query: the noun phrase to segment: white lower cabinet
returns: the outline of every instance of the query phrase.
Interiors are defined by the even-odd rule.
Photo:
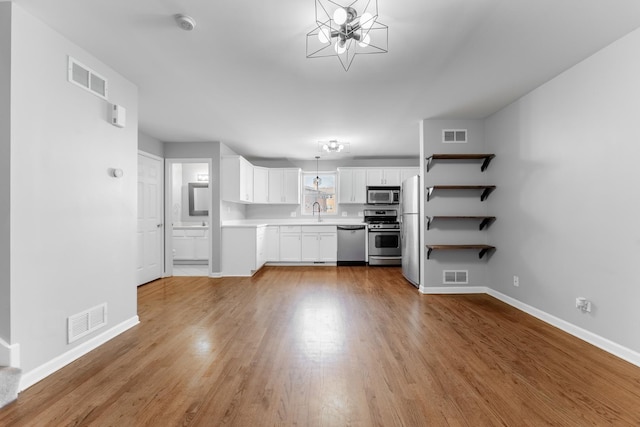
[[[182,229],[174,229],[172,233],[173,253],[173,259],[177,261],[201,261],[209,259],[209,253],[208,249],[209,245],[208,233],[207,229],[188,230]]]
[[[301,262],[301,226],[280,226],[279,229],[280,234],[279,245],[280,246],[279,251],[280,254],[279,261],[284,262]]]
[[[337,230],[335,226],[302,226],[301,241],[302,241],[301,254],[301,260],[307,262],[337,262]]]
[[[279,226],[267,226],[265,233],[266,258],[266,262],[276,262],[280,261],[280,237]]]
[[[266,241],[265,236],[266,230],[265,226],[249,226],[245,227],[226,227],[222,228],[222,276],[251,276],[265,264],[266,260]]]

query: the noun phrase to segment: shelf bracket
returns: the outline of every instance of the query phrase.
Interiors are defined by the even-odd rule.
[[[479,255],[479,259],[482,259],[484,255],[488,252],[489,249],[488,248],[484,248],[480,250]]]
[[[427,163],[426,164],[426,172],[428,173],[430,169],[431,164],[433,159],[433,156],[430,156],[426,158]]]
[[[496,188],[490,187],[488,187],[484,189],[481,195],[480,200],[482,201],[486,200],[491,193]]]
[[[485,158],[481,167],[481,172],[484,172],[488,167],[490,163],[494,156],[492,155],[485,157]]]
[[[433,248],[429,247],[428,246],[427,253],[427,259],[430,259],[430,256],[433,250]]]
[[[483,230],[486,226],[488,228],[490,224],[494,221],[494,218],[484,218],[481,222],[479,226],[479,230]]]
[[[426,216],[427,222],[427,230],[430,230],[430,226],[432,221],[432,218],[428,216]]]
[[[433,191],[434,191],[434,187],[427,187],[427,202],[430,201],[431,196]]]

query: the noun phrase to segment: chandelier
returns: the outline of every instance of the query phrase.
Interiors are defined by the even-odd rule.
[[[319,151],[324,151],[328,153],[338,153],[342,152],[349,153],[349,143],[341,142],[335,140],[331,140],[326,142],[319,142],[318,147]]]
[[[344,6],[330,0],[315,0],[316,28],[307,34],[306,52],[308,58],[337,56],[346,72],[349,69],[353,60],[357,54],[371,54],[388,52],[388,27],[378,21],[378,11],[377,0],[356,0]]]

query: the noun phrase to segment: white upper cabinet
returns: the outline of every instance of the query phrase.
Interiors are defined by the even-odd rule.
[[[419,168],[403,168],[401,171],[401,181],[403,182],[407,179],[413,176],[419,175]]]
[[[294,168],[276,168],[268,170],[268,203],[277,204],[300,204],[300,169]]]
[[[254,166],[241,156],[223,156],[222,161],[222,199],[226,201],[242,203],[253,203],[253,189],[254,181],[253,170]]]
[[[402,168],[371,168],[367,170],[367,185],[370,186],[399,186],[401,183],[401,172]]]
[[[366,174],[367,170],[362,168],[339,168],[338,171],[339,187],[338,202],[343,204],[354,203],[362,204],[366,203]]]
[[[253,203],[268,203],[269,187],[269,169],[262,167],[253,166]]]

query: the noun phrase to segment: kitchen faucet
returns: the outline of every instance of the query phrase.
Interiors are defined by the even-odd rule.
[[[320,214],[321,210],[321,206],[320,206],[319,202],[316,201],[312,206],[312,215],[316,216],[315,215],[315,210],[316,204],[318,207],[318,222],[321,222],[321,218]]]

